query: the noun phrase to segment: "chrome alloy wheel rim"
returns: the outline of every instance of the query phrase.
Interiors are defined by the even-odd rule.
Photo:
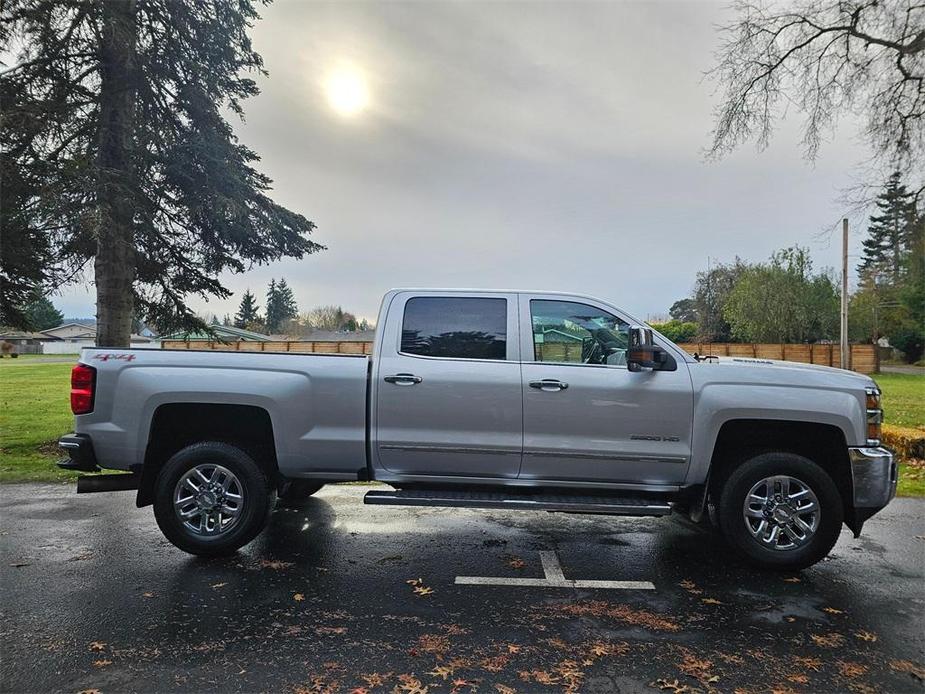
[[[743,505],[743,518],[750,533],[759,543],[770,549],[783,551],[796,549],[805,545],[810,541],[818,529],[821,515],[819,502],[815,494],[807,484],[793,477],[779,475],[764,478],[752,487]]]
[[[182,476],[175,487],[174,500],[174,510],[184,527],[193,534],[201,536],[216,537],[227,532],[236,525],[244,509],[244,489],[238,478],[228,469],[220,465],[205,463],[196,466]]]

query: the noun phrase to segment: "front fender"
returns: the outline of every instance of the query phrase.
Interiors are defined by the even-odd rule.
[[[747,385],[723,383],[704,385],[695,395],[692,459],[686,480],[686,484],[702,484],[707,480],[717,439],[724,424],[737,420],[759,420],[830,425],[839,429],[848,443],[864,440],[863,424],[865,417],[859,399],[851,392],[784,385]]]

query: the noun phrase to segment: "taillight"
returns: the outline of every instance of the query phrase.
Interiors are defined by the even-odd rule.
[[[70,398],[72,413],[77,414],[86,414],[93,411],[94,404],[95,382],[96,370],[92,367],[82,364],[78,364],[73,367],[71,375],[71,387]]]
[[[869,446],[879,445],[881,440],[882,434],[883,411],[881,405],[881,393],[879,389],[874,387],[867,387],[866,393],[867,437]]]

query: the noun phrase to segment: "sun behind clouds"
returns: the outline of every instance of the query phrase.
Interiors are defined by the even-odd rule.
[[[351,66],[342,66],[330,72],[324,80],[324,89],[329,104],[334,111],[341,116],[350,117],[354,116],[365,110],[369,103],[369,90],[366,78],[360,70]]]

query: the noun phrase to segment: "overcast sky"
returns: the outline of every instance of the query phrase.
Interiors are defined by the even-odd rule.
[[[704,161],[714,103],[713,86],[703,79],[718,42],[716,25],[730,19],[723,4],[691,2],[529,3],[329,3],[280,0],[264,10],[252,36],[270,74],[261,82],[262,94],[246,103],[247,123],[235,125],[242,141],[262,155],[261,169],[274,179],[274,199],[317,223],[314,239],[329,249],[301,260],[287,260],[223,279],[237,294],[227,301],[192,302],[203,314],[234,314],[245,287],[256,291],[262,308],[268,279],[286,277],[302,309],[332,302],[372,319],[383,291],[398,286],[538,288],[594,294],[643,317],[665,313],[672,302],[687,295],[706,260],[763,259],[776,249],[798,243],[810,247],[817,266],[838,266],[840,238],[822,242],[817,234],[841,218],[840,191],[852,183],[852,166],[864,157],[849,121],[812,166],[801,159],[797,113],[780,128],[770,150],[760,153],[750,146],[719,162]],[[349,117],[332,108],[326,88],[330,74],[345,70],[362,76],[368,88],[368,106]],[[93,287],[80,287],[54,300],[70,316],[93,316]]]

